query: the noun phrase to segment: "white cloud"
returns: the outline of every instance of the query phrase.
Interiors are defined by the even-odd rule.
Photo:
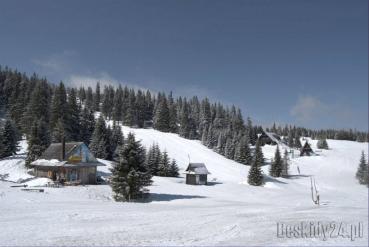
[[[312,96],[306,95],[308,96],[300,96],[295,104],[290,111],[290,114],[294,117],[300,122],[305,123],[305,122],[309,122],[320,116],[322,115],[320,114],[326,113],[330,110],[328,106],[324,103],[318,99]]]
[[[144,91],[148,90],[147,89],[136,85],[120,81],[112,76],[105,72],[101,72],[95,75],[79,75],[75,74],[70,76],[63,80],[68,86],[77,87],[83,86],[87,88],[87,87],[91,87],[94,89],[95,87],[97,82],[99,82],[101,87],[107,86],[110,85],[114,87],[118,87],[120,85],[129,87],[137,90],[140,89]],[[155,92],[151,90],[149,90],[153,93]]]
[[[70,61],[78,55],[75,51],[66,50],[60,53],[55,53],[49,56],[41,58],[32,59],[32,63],[33,63],[38,66],[43,70],[47,71],[49,73],[57,73],[64,72],[69,69],[70,63]]]

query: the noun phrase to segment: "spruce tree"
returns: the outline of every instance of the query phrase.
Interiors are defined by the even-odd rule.
[[[107,129],[104,118],[100,116],[96,123],[90,144],[89,143],[90,150],[97,158],[106,159],[108,158],[110,153],[109,142],[109,138]]]
[[[328,144],[325,138],[321,138],[323,139],[318,140],[317,144],[317,148],[322,149],[327,149],[327,150],[329,149]]]
[[[362,151],[359,165],[358,169],[356,173],[356,177],[360,184],[364,184],[368,185],[368,162],[366,160],[364,151]]]
[[[168,155],[166,151],[164,151],[161,157],[161,158],[158,169],[158,176],[161,176],[166,177],[170,176],[170,163]]]
[[[257,140],[256,146],[255,153],[254,157],[253,162],[249,171],[248,178],[248,183],[251,185],[255,186],[259,186],[263,185],[264,181],[263,180],[263,176],[261,170],[261,166],[262,166],[264,162],[264,157],[261,148],[260,144]]]
[[[179,175],[179,169],[177,165],[177,163],[175,159],[172,159],[172,161],[170,165],[170,168],[169,173],[171,177],[178,177]]]
[[[152,183],[151,175],[147,168],[145,161],[145,150],[142,146],[139,141],[136,141],[134,134],[129,132],[127,140],[119,155],[120,160],[119,163],[115,164],[111,170],[112,174],[111,181],[111,186],[114,194],[113,198],[117,201],[135,201],[141,199],[143,195],[143,189],[148,186]]]
[[[94,96],[93,100],[94,108],[95,111],[100,111],[100,103],[101,99],[100,88],[100,84],[101,83],[97,82]]]
[[[50,135],[48,127],[44,119],[39,119],[41,120],[36,121],[32,124],[30,136],[29,134],[28,138],[28,151],[26,159],[26,165],[28,165],[33,161],[40,157],[43,152],[50,144]]]
[[[77,102],[76,93],[75,89],[72,88],[68,96],[68,109],[69,113],[68,122],[69,136],[69,140],[74,141],[79,141],[81,140],[80,135],[80,128],[81,130],[80,121],[80,107]]]
[[[80,135],[80,140],[84,142],[87,145],[89,145],[91,141],[91,139],[95,126],[95,122],[94,113],[90,110],[87,108],[83,108],[83,109],[80,114],[80,122],[79,124],[80,128],[79,137]]]
[[[279,146],[277,146],[275,153],[274,159],[272,163],[269,171],[271,176],[276,177],[280,177],[282,172],[282,168],[283,164],[279,149]]]
[[[289,161],[287,149],[285,149],[284,156],[283,155],[282,169],[281,176],[284,177],[288,177],[289,173],[288,174],[289,166]]]
[[[155,112],[154,119],[154,128],[160,131],[167,132],[171,131],[170,130],[169,122],[169,110],[167,102],[165,95],[163,95],[157,100],[159,101]]]
[[[0,141],[2,144],[2,150],[0,150],[0,157],[5,157],[15,155],[18,149],[17,142],[18,144],[18,131],[13,121],[9,119],[8,118],[5,122],[4,128],[3,128]]]
[[[239,162],[239,163],[247,165],[251,165],[252,163],[252,158],[248,140],[249,139],[245,136],[244,135],[238,143],[235,150],[235,158],[234,156],[235,161]]]
[[[117,150],[119,146],[123,145],[124,141],[124,137],[120,126],[115,124],[115,122],[114,121],[113,125],[111,137],[110,142],[111,158],[115,159],[115,158],[118,154],[118,150]]]
[[[300,137],[298,134],[294,140],[294,142],[293,146],[298,149],[300,149],[302,146],[300,139]]]
[[[152,144],[149,149],[146,156],[146,160],[147,166],[152,175],[157,175],[158,166],[157,159],[155,152],[155,144]]]

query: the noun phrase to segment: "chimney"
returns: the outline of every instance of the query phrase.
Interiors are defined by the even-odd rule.
[[[65,138],[63,135],[62,138],[61,143],[62,141],[61,145],[62,143],[62,149],[61,158],[63,162],[65,159]]]

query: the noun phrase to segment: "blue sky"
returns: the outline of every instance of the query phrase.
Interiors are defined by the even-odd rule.
[[[360,0],[311,0],[307,1],[297,0],[220,1],[200,0],[113,1],[109,0],[91,1],[38,1],[2,0],[0,20],[0,63],[28,73],[35,72],[55,82],[62,81],[75,85],[92,85],[97,81],[126,84],[156,91],[173,91],[177,95],[196,95],[239,106],[245,116],[251,116],[255,122],[268,125],[274,122],[295,124],[313,128],[355,128],[366,131],[368,127],[368,1]]]

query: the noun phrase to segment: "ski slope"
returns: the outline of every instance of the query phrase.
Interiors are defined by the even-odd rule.
[[[112,245],[163,245],[185,245],[189,246],[198,245],[293,245],[367,246],[368,191],[366,187],[358,184],[354,177],[362,149],[367,151],[368,143],[328,140],[330,150],[317,151],[319,156],[292,158],[290,169],[292,177],[288,179],[265,177],[266,182],[263,187],[253,187],[245,183],[249,168],[223,157],[205,147],[198,141],[184,139],[175,134],[161,132],[151,129],[135,129],[123,126],[122,129],[125,136],[132,131],[147,149],[154,141],[158,143],[161,149],[167,151],[170,157],[176,159],[182,171],[186,168],[190,157],[191,162],[204,162],[211,173],[208,186],[194,186],[185,184],[183,174],[178,178],[153,177],[154,183],[149,187],[151,194],[149,203],[119,203],[113,201],[110,187],[106,185],[82,186],[58,188],[45,188],[45,193],[26,192],[10,187],[13,183],[6,181],[0,181],[0,245],[57,245],[61,246]],[[355,223],[360,221],[365,224],[364,238],[352,240],[341,237],[324,239],[318,238],[278,238],[276,228],[278,222],[294,224],[302,221]],[[0,160],[0,174],[8,173],[16,181],[29,178],[23,166],[24,162],[18,159]],[[310,191],[310,175],[315,177],[321,198],[320,207],[312,203]],[[273,157],[276,146],[263,146],[264,156],[269,159]],[[107,165],[98,169],[104,174],[109,173],[110,161],[101,161]],[[45,183],[42,179],[27,181],[30,186]],[[269,167],[265,166],[262,171],[267,175]],[[316,147],[316,141],[310,140],[312,147]],[[301,174],[296,173],[299,166]]]

